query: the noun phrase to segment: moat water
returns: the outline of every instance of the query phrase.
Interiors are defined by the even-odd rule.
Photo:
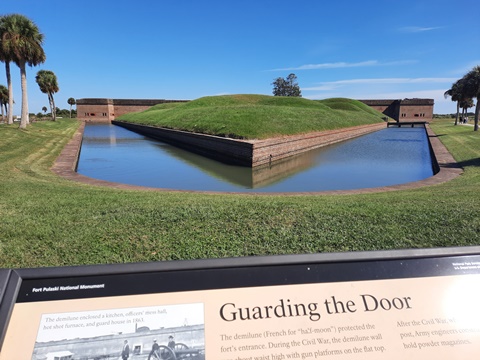
[[[86,124],[77,171],[85,176],[113,182],[157,188],[182,190],[231,192],[311,192],[370,188],[401,184],[420,180],[433,176],[432,162],[426,133],[423,127],[388,128],[340,143],[317,149],[268,166],[254,169],[226,164],[183,150],[114,125]]]

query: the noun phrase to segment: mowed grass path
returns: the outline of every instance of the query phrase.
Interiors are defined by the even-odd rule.
[[[78,126],[74,120],[63,119],[57,122],[37,122],[22,131],[15,126],[0,125],[0,267],[33,267],[134,262],[262,255],[475,245],[480,244],[480,134],[468,126],[453,126],[452,121],[434,121],[431,126],[465,169],[465,174],[448,183],[414,190],[358,195],[266,196],[216,195],[128,190],[118,190],[75,183],[55,176],[49,169]]]

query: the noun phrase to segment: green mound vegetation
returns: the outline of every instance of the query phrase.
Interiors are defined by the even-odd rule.
[[[262,95],[230,95],[204,97],[188,102],[159,104],[143,112],[126,114],[116,120],[146,125],[240,139],[264,139],[277,136],[292,135],[306,133],[314,131],[321,131],[360,125],[374,124],[382,121],[383,114],[356,100],[341,98],[322,100],[312,100],[295,97],[278,97]]]

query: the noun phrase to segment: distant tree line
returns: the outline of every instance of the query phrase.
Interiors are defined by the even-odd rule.
[[[77,111],[74,109],[61,109],[57,107],[55,109],[56,119],[63,118],[76,118],[77,116]],[[35,113],[31,113],[30,116],[35,118],[39,120],[44,119],[52,119],[53,117],[52,112],[47,112],[48,110],[46,106],[42,107],[42,112]]]
[[[474,97],[476,100],[476,104],[474,116],[474,131],[478,131],[480,110],[479,104],[480,100],[480,65],[477,65],[460,79],[453,83],[451,88],[444,93],[445,98],[451,97],[451,100],[457,102],[457,110],[455,118],[455,125],[459,124],[458,123],[460,113],[460,109],[462,109],[462,116],[466,116],[467,110],[474,106]]]

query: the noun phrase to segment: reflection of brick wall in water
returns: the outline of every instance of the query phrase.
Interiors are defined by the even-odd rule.
[[[263,140],[254,141],[252,166],[257,166],[284,159],[296,155],[304,153],[308,151],[363,135],[385,128],[385,122],[366,125],[352,127],[298,135],[288,136]]]
[[[135,349],[139,350],[138,354],[148,354],[151,350],[154,338],[158,344],[166,346],[168,342],[168,336],[173,335],[176,343],[182,343],[186,345],[190,348],[199,349],[204,349],[205,344],[204,325],[196,325],[194,326],[187,326],[154,330],[139,331],[129,334],[120,334],[101,336],[90,338],[82,338],[44,343],[36,343],[34,353],[32,360],[44,360],[47,353],[62,351],[69,351],[74,354],[73,358],[76,360],[83,360],[92,359],[96,357],[109,356],[113,359],[118,359],[121,353],[125,339],[128,341],[132,355]]]
[[[303,169],[307,169],[313,166],[314,157],[303,154],[294,156],[274,162],[271,165],[267,164],[253,168],[252,173],[252,180],[251,187],[256,188],[268,185],[289,176],[290,175],[295,174]]]
[[[334,130],[260,140],[238,140],[174,130],[115,121],[112,123],[139,133],[174,145],[181,148],[231,164],[253,167],[265,165],[327,145],[346,140],[385,128],[385,122],[378,123]]]

